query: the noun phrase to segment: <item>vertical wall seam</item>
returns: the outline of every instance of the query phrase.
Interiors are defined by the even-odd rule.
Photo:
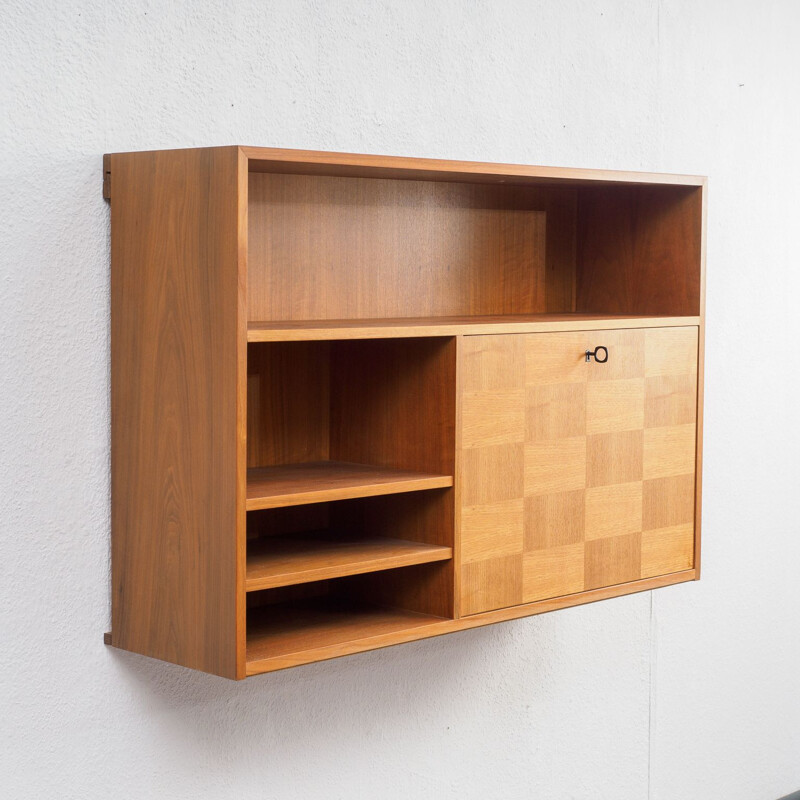
[[[652,800],[652,781],[655,719],[655,683],[654,679],[657,657],[657,643],[655,613],[655,593],[650,590],[649,645],[649,668],[648,681],[649,685],[648,700],[648,751],[647,774],[647,800]]]

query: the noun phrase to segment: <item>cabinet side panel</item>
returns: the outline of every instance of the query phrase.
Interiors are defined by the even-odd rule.
[[[238,148],[112,155],[112,274],[112,645],[128,650],[234,679],[237,673],[237,482],[243,478],[243,405],[236,398],[244,362],[241,321],[245,284],[239,280]]]
[[[695,547],[694,560],[695,578],[700,579],[701,563],[702,510],[703,437],[704,389],[705,318],[706,276],[706,253],[708,202],[708,184],[705,180],[702,186],[701,252],[700,325],[698,331],[698,356],[697,428],[695,491]]]

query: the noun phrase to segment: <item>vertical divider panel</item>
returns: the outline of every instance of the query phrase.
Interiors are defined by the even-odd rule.
[[[462,616],[461,605],[462,561],[461,556],[462,476],[462,432],[463,420],[462,415],[463,371],[462,362],[465,337],[459,334],[454,340],[456,349],[454,382],[455,392],[454,405],[455,409],[454,454],[454,484],[453,488],[454,510],[453,569],[453,615],[457,620]]]
[[[249,182],[248,159],[241,147],[237,149],[236,175],[237,179],[237,306],[236,331],[237,343],[236,366],[237,371],[236,384],[236,489],[235,558],[235,660],[236,680],[246,678],[246,579],[247,533],[246,493],[247,475],[247,360],[248,354],[247,331],[247,290],[248,272]]]

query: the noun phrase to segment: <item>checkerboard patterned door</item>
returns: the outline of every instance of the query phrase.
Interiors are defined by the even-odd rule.
[[[694,327],[583,332],[470,336],[461,338],[460,361],[462,400],[461,519],[461,615],[465,615],[569,594],[692,568],[694,556],[694,523],[698,329]],[[586,362],[585,352],[601,345],[609,349],[607,363]]]

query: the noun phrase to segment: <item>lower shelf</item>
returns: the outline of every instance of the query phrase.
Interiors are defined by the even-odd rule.
[[[697,571],[693,569],[597,589],[454,619],[416,613],[394,608],[385,608],[321,598],[312,601],[285,603],[248,609],[246,671],[247,677],[323,660],[539,614],[698,579]]]
[[[247,674],[249,675],[348,654],[365,649],[365,640],[370,640],[370,646],[378,647],[399,641],[399,634],[410,633],[409,639],[415,638],[414,632],[426,626],[442,623],[445,619],[394,608],[385,608],[355,603],[324,599],[295,603],[284,603],[248,609],[247,656]]]

